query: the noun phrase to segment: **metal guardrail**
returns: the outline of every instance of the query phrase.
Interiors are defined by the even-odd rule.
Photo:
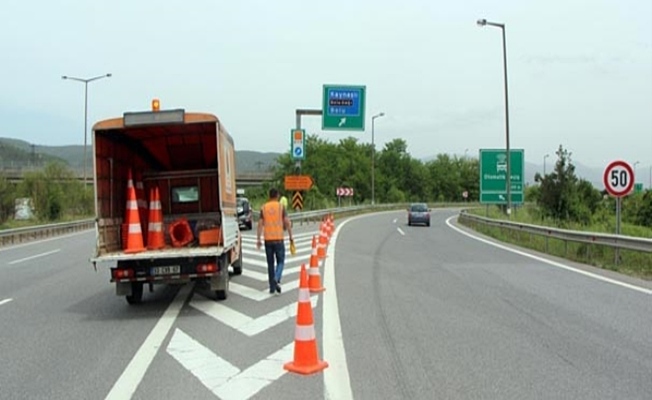
[[[13,245],[35,240],[43,239],[65,234],[94,228],[95,224],[95,219],[87,219],[78,221],[45,225],[34,226],[4,230],[0,230],[0,247],[8,245]]]
[[[35,226],[3,230],[0,230],[0,247],[9,245],[13,245],[35,240],[53,237],[59,235],[95,228],[95,219],[87,219],[78,221]],[[330,214],[339,215],[354,213],[405,208],[409,205],[405,204],[393,204],[363,205],[333,208],[300,212],[294,212],[289,215],[291,221],[301,223],[319,222],[325,216]],[[437,206],[447,206],[448,204],[440,204]],[[450,204],[457,206],[465,204]]]
[[[458,217],[461,222],[468,221],[515,231],[529,233],[535,235],[567,241],[607,246],[618,249],[624,249],[652,253],[652,239],[612,234],[592,232],[587,232],[526,224],[488,218],[470,214],[462,210]]]

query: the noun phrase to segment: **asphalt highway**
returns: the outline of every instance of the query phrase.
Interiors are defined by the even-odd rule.
[[[89,262],[95,241],[93,231],[0,250],[0,399],[159,399],[163,398],[290,399],[649,399],[652,392],[652,284],[498,244],[455,224],[455,210],[433,210],[431,227],[407,226],[405,212],[387,212],[336,221],[337,229],[319,271],[325,291],[311,294],[318,357],[330,364],[324,371],[307,376],[286,372],[282,365],[293,360],[300,265],[309,263],[313,235],[319,235],[319,224],[295,225],[297,255],[287,257],[281,296],[267,294],[265,254],[255,248],[255,231],[243,231],[245,272],[232,278],[229,299],[219,302],[194,285],[168,287],[158,286],[138,305],[130,307],[109,282],[109,266],[98,264],[96,271]]]

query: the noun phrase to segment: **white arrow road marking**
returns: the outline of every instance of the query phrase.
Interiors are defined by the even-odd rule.
[[[253,396],[265,387],[281,377],[286,373],[283,364],[293,359],[293,342],[287,345],[281,349],[243,371],[217,355],[207,348],[177,328],[167,348],[167,352],[194,375],[207,388],[215,395],[224,400],[246,400]]]
[[[242,242],[242,250],[250,250],[253,255],[259,255],[265,258],[265,248],[261,246],[260,250],[257,248],[255,243],[248,243]],[[297,248],[297,254],[302,253],[306,253],[310,254],[312,250],[312,243],[308,242],[304,247],[300,243],[294,242]],[[291,243],[286,243],[285,247],[286,247],[285,255],[290,257],[290,252],[289,248]]]
[[[253,279],[264,282],[268,282],[268,276],[267,272],[258,272],[246,269],[243,269],[242,275],[247,277]],[[284,268],[283,273],[284,276],[299,272],[300,272],[301,266],[296,266],[298,267]]]
[[[311,240],[313,235],[319,237],[319,230],[314,232],[308,232],[298,233],[294,235],[295,242],[303,241],[301,239],[307,239]],[[243,241],[250,242],[256,244],[256,234],[243,234],[242,237]],[[289,243],[289,238],[285,236],[284,241]]]
[[[169,332],[189,294],[194,286],[194,282],[183,286],[179,291],[164,313],[145,340],[135,355],[112,388],[106,398],[119,400],[130,399],[133,395],[158,351],[163,341]]]
[[[283,322],[290,318],[295,317],[297,313],[297,302],[292,303],[279,309],[254,319],[229,307],[199,295],[195,295],[191,301],[190,306],[250,337],[262,332]],[[311,301],[313,308],[318,304],[318,296],[312,296]],[[198,297],[203,297],[203,299],[195,299]]]
[[[231,281],[229,283],[229,289],[231,292],[255,301],[262,301],[270,298],[269,289],[258,290],[247,286],[235,283]],[[287,293],[299,287],[299,280],[295,280],[285,283],[283,283],[282,286],[283,291]]]
[[[10,302],[14,300],[12,298],[8,298],[6,299],[5,299],[1,301],[0,302],[0,306],[1,306]]]
[[[51,251],[35,255],[21,259],[12,261],[7,264],[11,265],[27,261],[34,259],[43,257],[60,252],[60,249],[56,249]]]
[[[261,260],[252,257],[250,253],[243,251],[243,259],[245,266],[245,270],[246,267],[251,265],[263,268],[266,272],[267,268],[267,263],[264,258]],[[311,257],[306,257],[298,258],[295,256],[289,256],[289,254],[286,254],[286,265],[291,262],[299,262],[308,263],[310,258]]]

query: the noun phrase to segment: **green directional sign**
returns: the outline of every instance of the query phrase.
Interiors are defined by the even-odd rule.
[[[634,191],[635,193],[639,193],[643,191],[643,184],[641,183],[635,183],[634,186]]]
[[[480,202],[484,204],[507,204],[506,179],[507,169],[506,152],[504,149],[480,149]],[[510,162],[511,204],[520,204],[524,202],[524,149],[510,149]]]
[[[323,92],[322,119],[322,130],[349,130],[364,131],[365,121],[365,86],[335,85],[323,85]]]

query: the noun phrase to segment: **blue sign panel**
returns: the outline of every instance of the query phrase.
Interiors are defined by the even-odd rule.
[[[331,116],[352,117],[360,116],[361,112],[362,88],[329,88],[328,93],[327,113]]]

